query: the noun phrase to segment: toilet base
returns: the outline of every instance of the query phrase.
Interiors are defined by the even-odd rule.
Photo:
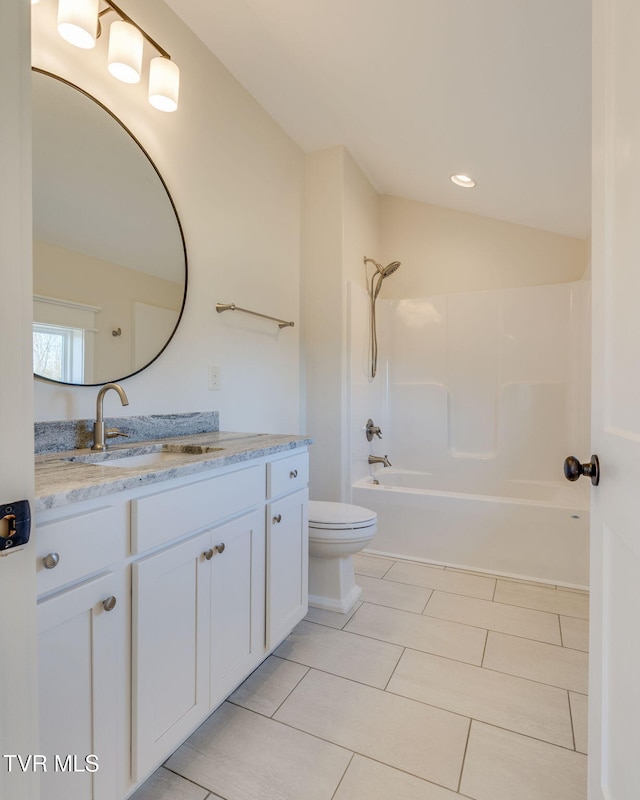
[[[351,610],[362,594],[362,588],[356,584],[352,559],[351,555],[341,558],[335,558],[309,557],[309,606],[325,610],[346,613]]]

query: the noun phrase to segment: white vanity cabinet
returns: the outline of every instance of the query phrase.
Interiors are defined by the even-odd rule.
[[[42,800],[122,800],[147,778],[290,632],[307,611],[307,501],[308,463],[306,450],[253,459],[217,470],[127,490],[98,499],[39,514],[36,532],[39,588],[41,725],[43,753],[98,755],[100,768],[97,772],[44,775]],[[55,553],[59,559],[54,569],[45,569],[45,559]],[[114,609],[107,602],[111,596],[118,600]]]

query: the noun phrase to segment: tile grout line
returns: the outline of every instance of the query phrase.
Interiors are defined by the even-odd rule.
[[[463,772],[470,738],[471,728],[474,720],[470,717],[469,725],[461,765],[460,769],[460,773],[457,787],[456,792],[460,794]]]
[[[303,675],[300,678],[282,701],[269,717],[272,718],[280,709],[283,704],[284,704],[306,676],[311,668],[307,665],[299,665],[302,666],[306,666],[307,668]],[[297,662],[289,662],[292,663],[299,663]]]
[[[498,580],[496,579],[494,582],[494,587],[492,596],[491,601],[494,602],[495,602],[495,597],[497,589]]]
[[[484,660],[485,658],[488,641],[489,629],[487,629],[485,639],[480,667],[480,668],[484,668]],[[491,671],[497,671],[495,670],[488,670]],[[508,674],[510,673],[505,673]]]
[[[567,698],[569,709],[569,716],[571,724],[571,728],[573,741],[573,748],[577,751],[576,743],[575,728],[573,718],[573,714],[571,704],[570,692],[571,691],[567,690]]]
[[[211,790],[207,787],[203,786],[195,781],[167,766],[165,761],[161,766],[163,768],[191,784],[209,793],[209,795],[212,794],[212,790]],[[167,758],[169,758],[174,755],[177,750],[179,750],[182,745],[181,745]],[[219,795],[222,799],[223,800],[227,800],[220,795]],[[157,771],[156,769],[152,775],[154,775]],[[184,745],[187,742],[183,742]],[[143,782],[143,784],[141,786],[145,784]],[[149,778],[151,777],[150,775]],[[142,787],[137,787],[140,788]]]
[[[401,608],[397,606],[390,605],[364,597],[364,592],[362,596],[362,604],[366,603],[370,605],[374,605],[379,606],[386,608],[390,608],[399,611],[404,611],[408,613],[412,613],[421,616],[431,596],[431,593],[429,596],[423,607],[422,611],[413,611],[409,609],[405,608]],[[432,594],[432,590],[425,590],[431,592]]]
[[[428,605],[434,594],[435,590],[431,590],[429,597],[428,597],[422,610],[420,613],[420,616],[429,616],[424,613],[425,612]]]
[[[394,560],[393,560],[390,566],[385,571],[381,577],[382,580],[388,573],[398,562]]]
[[[558,614],[558,623],[560,635],[561,646],[564,647],[564,640],[562,630],[562,626],[560,616],[560,614]]]
[[[331,796],[331,800],[334,799],[345,777],[348,770],[356,755],[355,751],[352,751],[351,757],[333,793]]]
[[[407,648],[405,646],[401,652],[399,657],[384,687],[383,691],[387,692],[386,691],[394,675],[401,660],[405,653]]]
[[[366,683],[362,681],[355,678],[350,677],[346,677],[343,675],[332,672],[327,669],[315,666],[311,666],[294,661],[290,659],[286,659],[291,663],[298,664],[298,665],[307,667],[307,671],[303,677],[285,699],[278,709],[273,713],[275,714],[289,697],[307,675],[311,671],[315,671],[327,675],[351,682],[358,685],[380,691],[385,691],[385,688],[370,683]],[[252,709],[241,706],[237,703],[233,703],[233,704],[259,714],[262,716],[266,716]],[[384,686],[388,685],[388,680]],[[267,717],[273,719],[273,714],[271,717]],[[397,647],[401,647],[400,645],[396,645]],[[394,671],[397,666],[396,664]],[[413,699],[411,698],[405,698],[408,699]],[[399,657],[398,661],[401,659]]]

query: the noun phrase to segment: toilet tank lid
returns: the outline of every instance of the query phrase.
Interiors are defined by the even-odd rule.
[[[345,524],[349,525],[360,524],[367,522],[372,522],[376,520],[377,516],[376,512],[363,507],[350,504],[322,501],[310,501],[308,506],[310,523],[333,525]]]

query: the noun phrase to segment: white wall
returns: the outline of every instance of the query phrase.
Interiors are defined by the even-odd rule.
[[[344,147],[335,147],[307,156],[304,228],[305,234],[305,254],[303,266],[306,380],[306,431],[316,439],[310,456],[310,492],[312,499],[340,501],[348,499],[350,483],[350,445],[356,446],[365,422],[358,413],[350,413],[350,376],[353,372],[364,394],[368,389],[349,356],[349,333],[347,313],[347,290],[350,279],[364,284],[364,255],[375,257],[378,247],[377,194]]]
[[[64,42],[55,31],[56,0],[43,0],[33,7],[33,64],[78,84],[110,108],[142,142],[168,184],[184,228],[189,260],[189,287],[185,313],[178,332],[161,358],[145,371],[124,383],[131,405],[122,410],[114,397],[107,401],[106,414],[140,414],[219,409],[222,429],[297,433],[300,426],[300,292],[301,226],[304,167],[303,153],[164,3],[129,0],[126,11],[169,51],[181,70],[180,108],[173,114],[158,113],[146,101],[146,76],[138,86],[127,86],[113,79],[106,70],[106,37],[102,37],[94,51],[82,51]],[[36,419],[91,417],[95,415],[95,389],[58,386],[35,381]],[[296,322],[296,327],[279,330],[276,325],[234,312],[217,315],[215,302],[229,302]],[[221,392],[208,391],[208,364],[221,367]]]
[[[388,298],[422,297],[447,293],[552,284],[581,280],[588,263],[588,242],[582,240],[507,222],[391,196],[380,197],[381,262],[387,263],[393,260],[402,260],[403,268],[385,283],[381,296]]]
[[[0,500],[3,504],[26,498],[33,502],[34,493],[31,354],[31,205],[29,47],[29,5],[22,0],[4,0],[0,5],[0,70],[3,76],[2,109],[0,116],[0,173],[2,180],[0,199],[0,289],[4,301],[0,324],[0,368],[5,389],[0,394],[0,435],[2,443],[2,458],[0,462]],[[37,721],[35,561],[32,544],[0,560],[0,755],[38,753]],[[0,765],[0,797],[15,800],[35,800],[38,796],[37,775],[8,772],[6,759],[2,757]]]

